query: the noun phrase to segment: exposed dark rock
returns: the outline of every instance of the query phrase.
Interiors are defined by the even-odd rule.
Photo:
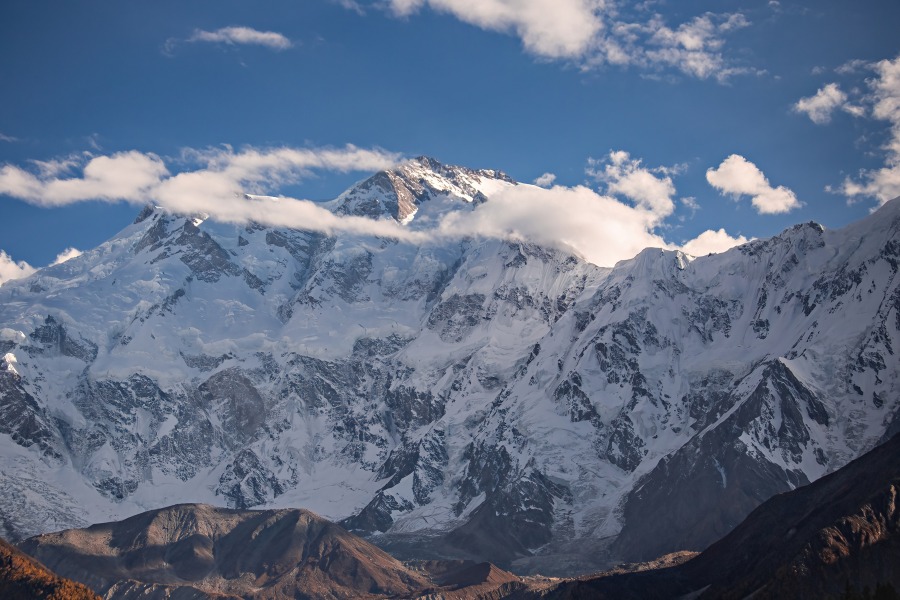
[[[36,445],[44,455],[58,460],[63,458],[55,443],[56,434],[50,420],[34,398],[22,386],[19,376],[12,372],[0,371],[0,433],[8,434],[17,444],[26,448]]]

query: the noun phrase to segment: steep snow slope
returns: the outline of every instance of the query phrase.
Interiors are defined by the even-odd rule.
[[[600,269],[570,254],[525,243],[467,240],[417,246],[371,237],[330,237],[298,231],[226,225],[147,209],[122,233],[93,251],[0,289],[0,460],[0,507],[5,535],[14,537],[117,518],[178,502],[309,508],[401,552],[474,555],[523,569],[583,570],[617,557],[640,558],[675,549],[700,549],[728,531],[764,499],[835,470],[899,427],[898,381],[900,202],[894,201],[860,223],[834,232],[810,223],[718,255],[698,258],[651,248],[611,269]],[[371,177],[329,204],[335,212],[398,220],[414,230],[450,211],[468,211],[513,182],[502,173],[445,166],[425,158]]]

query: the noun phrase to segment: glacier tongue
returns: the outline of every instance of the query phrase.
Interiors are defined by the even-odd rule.
[[[471,239],[417,247],[385,239],[224,224],[149,208],[119,235],[92,251],[0,289],[0,472],[2,535],[15,539],[40,532],[113,519],[180,502],[308,508],[407,555],[475,556],[526,570],[565,573],[592,569],[619,558],[640,559],[675,550],[704,548],[771,495],[811,481],[845,464],[900,427],[896,349],[900,343],[900,202],[894,201],[860,223],[833,232],[809,223],[717,255],[696,258],[652,248],[607,270],[560,251],[531,244]],[[513,182],[500,172],[463,169],[422,158],[364,181],[329,204],[335,212],[394,219],[416,228],[418,219],[470,208]]]

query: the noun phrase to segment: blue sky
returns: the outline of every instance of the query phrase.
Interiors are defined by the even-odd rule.
[[[278,149],[296,151],[259,171],[228,180],[245,191],[315,200],[329,199],[383,164],[422,154],[469,167],[502,169],[519,181],[532,182],[547,173],[560,191],[579,185],[651,214],[646,233],[677,247],[707,231],[724,229],[729,239],[769,236],[796,222],[814,220],[834,228],[860,218],[900,191],[900,4],[893,0],[730,1],[500,0],[269,1],[265,0],[99,0],[90,3],[38,0],[8,0],[0,5],[0,203],[0,281],[16,274],[9,260],[44,266],[68,248],[91,249],[130,222],[143,202],[159,200],[157,182],[183,172],[227,170],[250,152],[270,159]],[[173,183],[167,193],[188,193]]]

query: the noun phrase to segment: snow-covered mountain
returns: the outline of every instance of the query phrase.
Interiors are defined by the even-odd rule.
[[[378,238],[226,224],[147,209],[120,234],[91,252],[0,288],[0,477],[2,534],[11,538],[117,518],[180,502],[203,502],[240,507],[305,507],[335,520],[398,553],[477,556],[524,570],[579,572],[617,558],[638,559],[678,549],[701,549],[730,530],[763,500],[839,468],[900,428],[900,288],[900,201],[892,201],[863,221],[833,232],[811,222],[718,255],[696,257],[653,248],[605,270],[565,252],[527,243],[473,239],[416,245]],[[425,227],[449,211],[467,211],[514,182],[500,172],[451,167],[423,157],[369,178],[327,205],[336,213],[397,220],[409,228]]]

